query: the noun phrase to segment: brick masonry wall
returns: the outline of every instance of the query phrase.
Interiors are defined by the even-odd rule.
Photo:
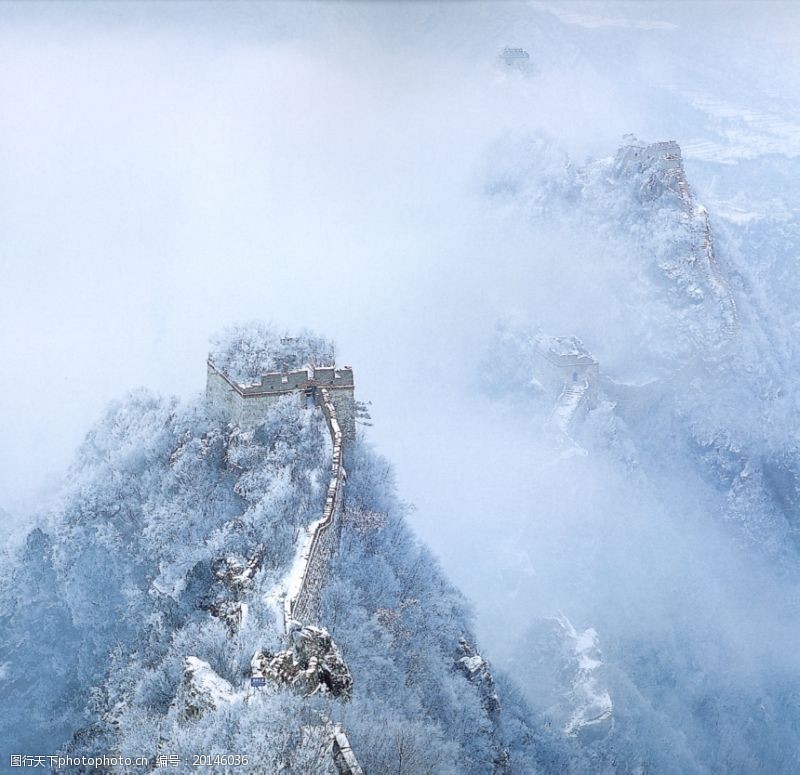
[[[284,374],[274,373],[262,377],[258,386],[240,386],[229,379],[208,362],[207,399],[227,411],[231,421],[244,429],[251,428],[264,418],[270,407],[289,396],[298,401],[308,401],[307,390],[311,384],[316,404],[321,408],[330,433],[333,450],[331,476],[322,519],[313,537],[300,588],[295,599],[286,601],[287,628],[290,620],[314,621],[319,618],[319,593],[327,575],[330,561],[338,548],[345,474],[344,469],[344,444],[355,438],[355,408],[352,370],[328,368],[315,370],[313,383],[308,382],[306,370]],[[281,385],[281,392],[266,392],[270,388]]]
[[[238,417],[238,395],[224,378],[209,364],[207,368],[207,374],[206,397],[207,401],[214,406],[218,407],[228,414],[231,418]]]
[[[262,376],[258,385],[240,386],[229,380],[209,362],[207,370],[207,381],[206,396],[210,402],[226,411],[231,421],[244,429],[250,429],[261,421],[270,408],[285,395],[294,394],[301,401],[305,400],[306,388],[314,387],[318,405],[319,391],[323,386],[328,390],[331,402],[335,408],[344,439],[351,442],[355,437],[355,407],[353,374],[351,369],[318,368],[314,370],[313,379],[309,380],[308,373],[304,369],[287,372],[286,374],[272,373]]]
[[[325,416],[331,437],[333,449],[330,484],[328,488],[322,521],[314,534],[300,589],[295,600],[288,601],[289,618],[298,621],[317,621],[320,616],[319,598],[321,590],[327,576],[331,559],[338,548],[341,526],[341,514],[344,497],[343,493],[345,474],[343,464],[343,434],[339,425],[337,411],[332,400],[332,393],[336,392],[322,388],[317,391],[319,404]]]
[[[350,388],[338,388],[329,390],[330,399],[336,411],[336,413],[343,437],[345,441],[351,441],[355,439],[355,407],[354,390],[351,386]]]
[[[331,560],[338,549],[341,527],[341,513],[343,509],[345,472],[344,467],[344,442],[355,438],[355,410],[352,371],[348,369],[339,372],[329,369],[318,376],[329,382],[329,387],[314,386],[314,399],[323,412],[332,441],[332,456],[331,473],[322,519],[313,536],[299,591],[295,599],[286,601],[286,627],[288,631],[291,620],[310,622],[320,619],[320,594],[328,575]],[[270,406],[290,395],[297,400],[306,401],[307,373],[303,371],[283,375],[271,374],[261,378],[260,385],[242,389],[227,379],[208,363],[206,395],[207,400],[227,413],[231,421],[243,428],[253,427],[264,417]],[[364,775],[343,729],[337,726],[331,742],[331,752],[334,764],[340,775]],[[269,390],[277,387],[281,392],[257,395],[247,395],[248,389],[252,393]]]

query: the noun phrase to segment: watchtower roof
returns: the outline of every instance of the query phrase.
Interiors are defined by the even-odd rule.
[[[505,46],[500,53],[500,57],[506,64],[510,64],[514,62],[527,62],[530,58],[529,53],[524,49],[520,47],[511,47]]]

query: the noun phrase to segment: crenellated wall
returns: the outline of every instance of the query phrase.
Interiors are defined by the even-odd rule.
[[[715,254],[710,222],[706,209],[698,203],[687,181],[680,146],[675,140],[668,140],[645,145],[634,144],[623,147],[618,151],[615,161],[618,171],[648,174],[644,188],[654,199],[666,193],[676,196],[685,214],[685,225],[688,230],[688,254],[685,258],[688,271],[700,271],[700,283],[713,294],[721,313],[721,332],[723,341],[736,338],[739,332],[737,305],[731,287],[720,268]],[[684,269],[672,266],[670,276],[679,276]]]
[[[685,201],[688,196],[688,187],[686,183],[680,146],[676,141],[670,140],[644,145],[637,144],[625,146],[618,151],[615,161],[617,168],[628,173],[639,173],[650,171],[649,179],[646,187],[654,198],[669,190]]]
[[[206,395],[209,402],[225,411],[232,422],[244,429],[250,429],[263,419],[271,407],[285,395],[294,394],[300,402],[313,395],[316,403],[320,405],[319,390],[323,387],[329,391],[331,402],[336,409],[344,440],[349,442],[355,438],[355,407],[353,370],[349,367],[307,367],[302,369],[283,372],[273,372],[262,375],[256,384],[240,384],[230,378],[209,359],[207,363],[207,382]]]
[[[355,439],[355,410],[353,373],[350,367],[307,368],[291,371],[269,373],[261,376],[257,384],[241,385],[231,379],[208,359],[206,400],[223,411],[240,428],[251,428],[264,418],[270,407],[288,395],[295,395],[300,402],[312,398],[323,413],[332,443],[332,457],[330,477],[321,519],[316,523],[307,552],[297,556],[302,565],[300,581],[296,589],[287,588],[284,603],[284,627],[288,634],[296,622],[314,623],[320,619],[320,594],[328,576],[331,560],[337,551],[340,537],[345,484],[344,453],[345,443]],[[331,742],[334,764],[341,775],[363,775],[343,728],[337,726]],[[261,558],[258,552],[251,565],[256,569]],[[236,609],[241,613],[243,604]]]
[[[320,617],[319,602],[320,592],[328,573],[330,561],[337,549],[341,532],[341,513],[343,505],[343,494],[345,475],[343,463],[343,435],[338,421],[336,409],[332,401],[331,393],[325,387],[318,390],[320,405],[324,413],[331,437],[333,448],[331,471],[322,520],[318,523],[314,533],[297,595],[293,599],[287,597],[285,604],[285,623],[287,630],[292,621],[315,621]]]
[[[344,465],[344,445],[355,438],[355,412],[353,371],[350,367],[306,367],[298,370],[269,373],[261,376],[258,383],[245,385],[235,382],[209,359],[207,363],[207,400],[227,414],[231,421],[242,428],[251,428],[264,418],[270,407],[288,395],[295,395],[300,402],[313,399],[322,411],[331,437],[332,449],[331,474],[322,517],[316,524],[307,553],[303,559],[302,578],[297,590],[287,590],[284,613],[287,632],[292,621],[316,621],[319,616],[319,593],[328,571],[329,563],[338,546],[345,474]]]

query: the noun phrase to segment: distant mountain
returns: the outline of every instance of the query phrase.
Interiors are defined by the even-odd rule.
[[[575,320],[575,328],[552,333],[586,338],[599,361],[598,395],[567,429],[585,457],[569,457],[562,441],[547,434],[572,385],[566,371],[559,390],[541,389],[555,373],[537,354],[536,308],[500,323],[485,357],[486,392],[538,423],[547,472],[534,471],[538,497],[519,519],[529,543],[517,541],[514,550],[527,552],[539,585],[547,581],[549,536],[535,527],[544,524],[562,540],[549,551],[569,553],[576,589],[562,594],[577,610],[533,622],[500,662],[515,675],[545,724],[556,721],[566,736],[577,736],[593,772],[795,772],[799,764],[797,727],[800,717],[800,661],[790,645],[799,635],[797,594],[800,589],[800,418],[795,376],[800,361],[795,334],[783,324],[795,314],[784,291],[774,293],[764,249],[756,250],[751,227],[725,222],[699,203],[676,142],[643,143],[632,139],[612,157],[576,167],[553,144],[537,139],[526,145],[528,170],[509,191],[490,184],[486,193],[506,206],[510,198],[532,223],[592,230],[613,247],[602,255],[603,271],[620,279],[608,288],[608,309]],[[622,322],[609,323],[617,304],[628,305]],[[519,598],[533,582],[520,577],[514,581]],[[787,224],[771,223],[779,234]]]

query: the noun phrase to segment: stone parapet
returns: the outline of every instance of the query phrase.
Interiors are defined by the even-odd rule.
[[[336,409],[326,388],[320,388],[319,399],[331,437],[333,448],[330,483],[327,491],[322,520],[318,524],[312,539],[298,594],[295,599],[286,601],[286,623],[287,629],[291,621],[307,621],[316,620],[319,616],[319,594],[328,572],[330,561],[338,547],[341,525],[340,515],[342,510],[345,473],[343,463],[343,435],[338,422]]]
[[[305,367],[301,369],[282,372],[271,372],[260,376],[258,384],[239,384],[220,369],[209,359],[207,363],[207,399],[214,405],[226,412],[232,422],[246,429],[257,425],[273,405],[285,395],[296,395],[300,401],[307,396],[315,396],[316,403],[320,404],[318,391],[324,388],[329,391],[330,399],[337,411],[344,439],[349,442],[355,438],[355,407],[353,370],[349,367]]]
[[[349,741],[343,729],[337,725],[333,738],[332,745],[333,759],[339,775],[363,775],[363,771],[350,747]]]

